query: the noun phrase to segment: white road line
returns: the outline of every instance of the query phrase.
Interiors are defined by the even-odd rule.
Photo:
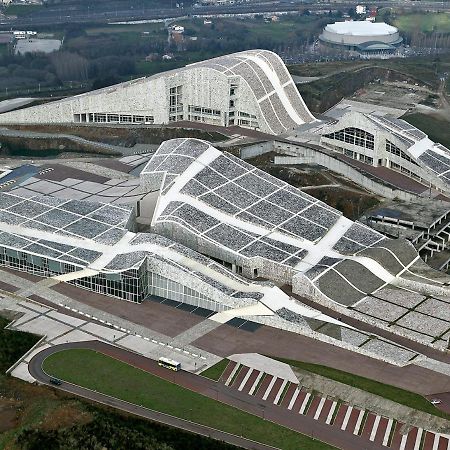
[[[239,387],[238,386],[238,391],[242,391],[242,390],[244,387],[250,376],[254,369],[252,368],[250,368],[247,372]]]
[[[297,387],[294,392],[288,406],[288,410],[292,410],[293,407],[298,396],[300,392],[300,389]]]
[[[417,436],[416,438],[415,445],[413,450],[419,450],[421,442],[421,440],[423,432],[423,428],[418,428]]]
[[[237,363],[230,374],[225,383],[226,386],[229,386],[230,383],[236,373],[241,366],[241,364],[239,363]]]
[[[338,401],[333,401],[329,412],[325,422],[326,424],[330,424],[333,417],[334,412],[338,403],[336,402]]]
[[[434,436],[434,438],[432,450],[438,450],[439,442],[441,435],[437,433]]]
[[[358,416],[354,431],[353,432],[354,435],[358,435],[359,432],[361,427],[362,421],[364,416],[365,410],[361,410]]]
[[[287,383],[288,383],[288,380],[284,380],[275,398],[273,403],[276,404],[277,404],[280,399],[281,396]]]
[[[320,401],[316,411],[314,415],[314,419],[317,421],[323,408],[324,404],[326,400],[326,398],[322,397]]]
[[[262,400],[266,400],[268,397],[277,379],[277,378],[275,375],[270,382],[269,385],[266,390],[262,398]]]
[[[389,419],[383,440],[382,445],[384,446],[388,446],[388,443],[392,427],[393,423],[393,419]]]
[[[345,430],[347,426],[350,416],[352,412],[353,408],[352,406],[348,406],[341,428],[341,430]]]
[[[401,440],[399,450],[404,450],[406,445],[407,437],[408,439],[408,434],[404,435],[403,435]]]
[[[257,377],[255,381],[251,387],[248,393],[249,395],[253,395],[254,391],[255,391],[258,384],[264,374],[264,372],[260,372]]]
[[[311,396],[311,394],[309,393],[307,393],[301,406],[299,412],[299,414],[303,414],[305,410],[308,403],[309,399]]]
[[[375,418],[375,419],[371,433],[369,439],[370,441],[374,441],[378,428],[381,418],[381,416],[377,415]]]

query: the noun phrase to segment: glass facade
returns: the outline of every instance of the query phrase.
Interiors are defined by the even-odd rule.
[[[387,152],[395,155],[398,156],[415,165],[418,165],[414,160],[399,148],[393,144],[393,143],[386,139],[386,143],[385,148]]]
[[[337,140],[351,144],[374,150],[374,135],[358,128],[349,127],[332,133],[323,135],[325,138]]]
[[[118,273],[100,273],[94,276],[81,278],[68,282],[71,284],[98,293],[140,303],[150,295],[156,296],[216,311],[222,311],[229,308],[213,300],[197,291],[165,277],[147,270],[147,264],[143,263],[140,267],[131,269]],[[82,270],[83,267],[13,249],[0,247],[0,265],[39,276],[50,277]]]

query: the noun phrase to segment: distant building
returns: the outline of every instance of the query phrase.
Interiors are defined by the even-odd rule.
[[[15,50],[15,54],[38,53],[51,53],[60,49],[61,45],[61,41],[56,39],[35,39],[25,38],[19,40],[16,45]]]
[[[223,56],[152,76],[138,79],[57,101],[0,115],[0,123],[57,123],[90,122],[140,124],[144,123],[165,124],[180,121],[201,122],[221,126],[240,126],[278,135],[294,129],[301,124],[316,120],[305,105],[287,69],[279,56],[267,50],[252,50]],[[169,55],[164,55],[163,60],[169,59]]]
[[[373,23],[369,21],[348,21],[344,22],[336,22],[333,24],[327,24],[319,38],[322,44],[328,47],[361,53],[366,55],[395,53],[397,48],[402,44],[403,40],[399,33],[398,29],[385,23]]]
[[[361,14],[366,14],[366,6],[364,5],[357,5],[355,9],[356,10],[356,14],[363,15]]]

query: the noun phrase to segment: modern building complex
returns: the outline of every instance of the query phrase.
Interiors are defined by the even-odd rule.
[[[392,240],[364,225],[346,218],[337,210],[228,153],[223,153],[204,141],[193,139],[174,139],[163,143],[140,171],[139,188],[131,175],[126,182],[56,166],[21,176],[21,182],[9,191],[0,194],[0,264],[37,275],[50,277],[100,293],[139,303],[151,296],[162,297],[218,313],[245,308],[256,308],[265,320],[272,316],[272,326],[295,327],[310,318],[336,323],[333,319],[305,306],[276,285],[289,286],[290,292],[338,309],[356,308],[364,300],[364,313],[359,313],[364,320],[378,304],[374,296],[383,291],[387,299],[395,287],[437,295],[446,295],[444,281],[433,280],[432,284],[420,275],[423,271],[417,251],[407,240]],[[137,222],[148,225],[148,232],[136,233]],[[110,200],[108,205],[97,201],[103,195]],[[433,345],[441,347],[446,343],[438,338]],[[129,157],[116,166],[124,166],[131,161]]]
[[[383,22],[357,21],[345,21],[327,25],[324,29],[319,38],[322,44],[329,47],[366,54],[387,53],[394,53],[403,40],[399,33],[397,28]]]
[[[378,114],[364,113],[357,111],[350,111],[335,122],[326,125],[320,130],[321,135],[320,142],[323,146],[342,153],[346,156],[373,166],[383,166],[399,172],[444,193],[450,192],[450,150],[438,143],[431,141],[425,133],[403,120],[389,115],[383,116]]]
[[[278,135],[294,128],[301,124],[315,120],[305,105],[288,71],[280,58],[272,52],[261,50],[256,50],[233,54],[190,65],[183,68],[148,77],[138,79],[66,99],[0,115],[0,123],[88,123],[165,124],[180,121],[191,121],[223,126],[231,126],[236,125]]]

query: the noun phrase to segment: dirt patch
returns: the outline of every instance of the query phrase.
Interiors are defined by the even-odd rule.
[[[93,419],[92,415],[88,412],[80,409],[78,404],[74,402],[60,404],[56,409],[51,410],[45,417],[40,428],[44,430],[55,430],[70,427],[76,424],[81,425],[88,423]]]
[[[211,132],[192,129],[176,128],[172,128],[164,126],[156,127],[104,126],[48,125],[15,125],[8,128],[20,130],[57,134],[69,134],[81,137],[90,140],[118,146],[128,147],[132,147],[137,144],[155,144],[159,145],[163,141],[175,138],[185,138],[189,137],[203,139],[213,142],[225,139],[225,136],[215,132]]]
[[[18,423],[18,409],[20,405],[19,403],[5,399],[0,399],[0,434],[16,427]]]
[[[366,211],[377,206],[380,202],[378,198],[372,195],[354,192],[338,185],[337,187],[310,189],[306,192],[314,197],[335,208],[342,212],[344,216],[352,220],[356,220]]]

